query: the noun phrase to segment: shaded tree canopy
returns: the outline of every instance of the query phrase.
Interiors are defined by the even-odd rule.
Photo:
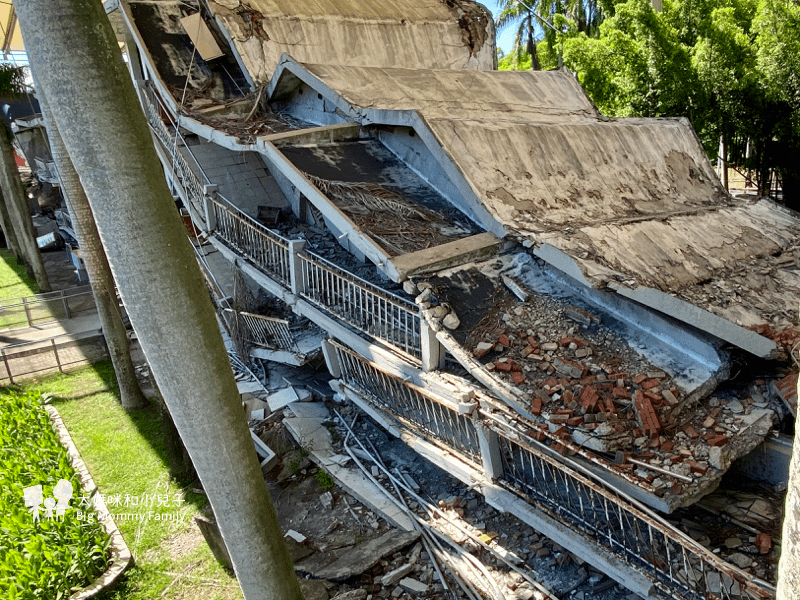
[[[800,207],[797,186],[800,176],[800,162],[797,158],[800,141],[800,5],[788,0],[664,0],[662,12],[655,11],[648,0],[602,3],[600,12],[608,17],[595,28],[582,31],[568,15],[555,14],[552,22],[558,32],[538,44],[538,58],[543,68],[556,68],[559,53],[605,116],[689,117],[711,159],[716,158],[723,139],[728,161],[737,167],[753,171],[762,193],[767,193],[773,172],[779,179],[787,206]]]

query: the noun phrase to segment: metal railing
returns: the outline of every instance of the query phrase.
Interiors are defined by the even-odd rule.
[[[423,389],[405,382],[381,369],[337,342],[332,341],[340,366],[342,379],[350,386],[370,396],[373,401],[402,422],[412,425],[417,431],[421,431],[429,441],[437,445],[445,445],[449,451],[455,450],[477,466],[481,464],[480,449],[477,431],[469,414],[459,414],[458,404],[437,397]]]
[[[216,235],[266,273],[276,279],[287,287],[291,287],[291,272],[289,246],[289,241],[273,232],[240,210],[223,197],[218,195],[207,200],[209,208],[213,215],[214,228]]]
[[[340,372],[340,380],[380,411],[386,412],[433,443],[465,459],[482,471],[481,437],[493,456],[499,456],[499,464],[495,468],[496,483],[572,530],[579,531],[631,567],[647,576],[661,592],[678,600],[763,600],[774,595],[769,585],[726,562],[638,502],[618,492],[589,472],[568,466],[556,459],[519,422],[510,423],[487,407],[466,415],[459,413],[457,401],[439,397],[387,372],[336,341],[331,341]],[[480,430],[494,432],[489,437]]]
[[[170,118],[170,125],[174,131],[170,131],[162,118],[162,114],[170,115],[150,85],[144,83],[140,87],[147,120],[155,134],[169,154],[172,164],[173,173],[183,187],[197,211],[202,211],[204,192],[203,185],[209,182],[199,163],[195,160],[200,177],[193,171],[185,158],[178,148],[178,139],[186,145],[175,123]]]
[[[300,352],[287,320],[269,317],[246,312],[235,311],[231,309],[225,309],[225,313],[231,313],[236,320],[238,330],[244,332],[244,337],[247,342],[257,346],[294,352]]]
[[[416,304],[379,288],[339,267],[323,258],[310,252],[300,253],[303,287],[300,295],[311,303],[332,313],[350,325],[371,336],[382,341],[416,359],[421,359],[421,318]]]
[[[7,380],[11,383],[24,378],[57,371],[63,372],[108,358],[108,352],[102,333],[98,332],[77,339],[67,334],[39,341],[0,348],[0,381]]]
[[[418,307],[413,303],[383,290],[310,252],[301,252],[301,270],[295,283],[301,296],[316,306],[329,312],[360,331],[386,343],[416,360],[421,358],[421,321]],[[173,171],[201,215],[207,210],[208,228],[216,233],[217,237],[285,286],[292,288],[291,274],[292,264],[289,241],[262,225],[219,194],[209,196],[204,193],[204,185],[210,184],[199,165],[200,180],[176,147],[178,137],[170,132],[162,119],[157,96],[148,85],[141,88],[148,120],[157,136],[171,155]]]
[[[612,552],[648,575],[661,591],[675,598],[705,600],[715,597],[725,599],[760,599],[772,597],[769,589],[747,574],[724,561],[644,507],[622,497],[602,481],[580,473],[549,456],[538,448],[532,437],[500,420],[493,419],[491,414],[481,411],[485,424],[498,434],[502,467],[499,483],[526,499],[543,511],[574,529],[578,529]]]
[[[87,285],[66,290],[62,290],[29,296],[4,304],[0,304],[0,330],[27,327],[49,323],[64,319],[69,319],[81,314],[95,311],[95,307],[91,286]]]

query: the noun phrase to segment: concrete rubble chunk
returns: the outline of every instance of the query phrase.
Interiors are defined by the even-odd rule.
[[[385,574],[381,579],[381,585],[387,586],[395,584],[413,570],[413,566],[411,563],[407,563]]]
[[[354,589],[336,595],[332,600],[364,600],[367,596],[367,591],[364,589]]]
[[[269,405],[270,411],[274,412],[283,408],[291,403],[305,400],[311,397],[311,392],[302,389],[298,390],[291,386],[288,386],[268,396],[267,401]]]
[[[412,531],[408,532],[404,531],[390,530],[379,537],[354,547],[331,564],[316,571],[312,575],[318,578],[339,582],[343,581],[360,574],[370,569],[384,557],[394,553],[406,547],[419,538],[419,532]]]
[[[427,585],[417,580],[410,578],[405,578],[399,581],[399,586],[405,591],[414,595],[423,595],[427,593],[428,587]]]
[[[292,529],[290,529],[285,533],[285,537],[289,537],[299,543],[303,543],[306,539],[306,536]]]
[[[447,314],[442,321],[443,326],[448,329],[453,330],[457,329],[460,325],[460,320],[456,314],[451,312],[452,313]]]

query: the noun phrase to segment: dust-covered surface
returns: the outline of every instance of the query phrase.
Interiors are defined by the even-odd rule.
[[[155,1],[139,2],[135,0],[128,3],[135,25],[139,31],[161,79],[170,88],[177,103],[181,104],[186,101],[185,92],[202,90],[202,96],[222,102],[245,95],[250,88],[236,60],[229,54],[207,62],[194,50],[194,46],[180,21],[183,17],[196,12],[195,8],[185,3],[165,1]],[[218,39],[218,45],[223,49],[227,45]]]
[[[353,407],[332,403],[329,408],[337,411],[348,423],[356,422],[355,435],[392,472],[396,469],[417,486],[421,499],[441,512],[433,519],[410,495],[404,497],[414,512],[480,561],[507,598],[523,600],[547,598],[548,591],[559,598],[566,592],[576,599],[593,596],[603,600],[614,600],[628,597],[629,593],[603,574],[515,518],[498,512],[483,501],[482,497],[414,452],[404,443],[390,436]],[[300,544],[290,537],[286,537],[299,574],[306,581],[319,581],[312,573],[321,571],[336,561],[347,564],[347,557],[361,546],[374,542],[394,529],[380,516],[375,514],[337,485],[327,490],[328,481],[304,450],[294,447],[279,421],[258,426],[263,438],[282,455],[281,463],[268,475],[267,481],[284,532],[295,531],[305,538]],[[354,574],[343,582],[323,581],[328,598],[346,591],[383,598],[450,598],[439,578],[430,556],[421,542],[417,541],[376,561],[365,561],[360,568],[353,566]],[[517,556],[518,566],[536,585],[503,563],[490,551],[481,547],[472,536],[486,541],[491,549]],[[329,427],[339,451],[348,431],[331,411]],[[364,465],[388,491],[393,491],[389,478],[365,457]],[[473,573],[471,580],[478,590],[489,593],[489,584],[483,576]],[[412,579],[424,588],[423,592],[409,593],[401,580]],[[459,598],[465,595],[448,575],[447,585]],[[356,445],[351,437],[348,444]]]
[[[319,0],[300,4],[284,0],[211,0],[208,5],[215,18],[227,28],[246,67],[256,81],[265,82],[271,77],[283,52],[301,62],[389,67],[491,70],[495,62],[492,18],[483,6],[470,0],[449,0],[445,2],[424,2],[417,0],[402,0],[390,3],[370,2],[363,0]]]
[[[779,419],[781,403],[765,378],[737,386],[715,389],[728,371],[722,367],[713,371],[636,330],[613,315],[593,308],[577,295],[558,294],[554,285],[546,294],[544,281],[538,291],[519,285],[528,296],[524,302],[511,292],[499,273],[504,263],[500,259],[444,273],[425,282],[432,292],[422,307],[446,305],[458,315],[461,324],[451,334],[487,371],[519,392],[532,421],[516,416],[516,427],[568,457],[579,451],[584,459],[599,467],[598,474],[638,487],[637,497],[654,506],[667,511],[691,504],[717,487],[721,478],[736,458],[748,453],[761,443]],[[781,364],[763,364],[774,380],[782,375]],[[528,265],[528,281],[532,280],[535,263]]]
[[[377,140],[362,140],[322,146],[282,147],[281,151],[295,166],[305,172],[311,181],[362,230],[393,256],[401,255],[454,241],[478,232],[478,228],[454,208],[433,188]]]

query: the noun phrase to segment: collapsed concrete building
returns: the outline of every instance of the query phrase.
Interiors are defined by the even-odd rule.
[[[570,72],[495,72],[492,18],[471,0],[411,0],[379,6],[358,0],[291,3],[275,0],[205,0],[195,3],[127,1],[105,3],[127,49],[128,62],[165,171],[205,265],[213,273],[234,265],[252,294],[269,294],[270,315],[231,305],[231,290],[220,290],[220,308],[254,358],[304,365],[320,347],[337,397],[349,399],[424,456],[481,493],[491,505],[515,515],[643,597],[708,598],[766,598],[774,595],[775,563],[711,551],[678,515],[714,491],[732,465],[780,487],[792,447],[778,432],[795,414],[790,353],[799,336],[793,327],[800,281],[799,218],[770,200],[730,196],[721,185],[686,119],[608,119],[599,113]],[[777,534],[754,530],[756,554],[768,555]]]

